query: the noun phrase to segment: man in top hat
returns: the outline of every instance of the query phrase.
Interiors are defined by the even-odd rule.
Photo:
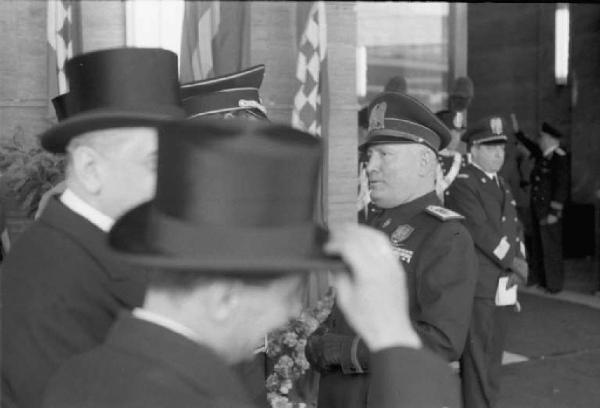
[[[527,269],[523,244],[513,197],[506,183],[497,174],[504,162],[504,148],[507,140],[505,120],[498,116],[492,116],[476,123],[468,129],[463,138],[471,155],[471,162],[460,173],[446,192],[445,205],[465,216],[465,225],[473,237],[478,259],[478,272],[472,319],[464,352],[460,362],[464,403],[465,408],[495,407],[506,327],[507,307],[497,307],[516,302],[509,299],[504,301],[505,289],[526,281]]]
[[[368,160],[366,167],[372,203],[364,223],[386,233],[393,247],[398,261],[406,269],[411,319],[424,346],[449,362],[459,359],[463,349],[469,325],[476,278],[476,257],[470,235],[462,224],[462,216],[441,206],[435,191],[437,153],[449,143],[450,137],[449,131],[426,106],[408,95],[397,93],[382,93],[370,104],[370,126],[367,141],[361,148],[367,150]],[[364,407],[369,393],[369,353],[362,340],[343,317],[338,308],[334,308],[330,318],[308,339],[307,356],[313,367],[321,371],[318,406],[322,408],[337,407]]]
[[[41,144],[47,151],[67,154],[66,189],[62,194],[52,197],[41,215],[15,242],[2,270],[2,393],[3,403],[13,403],[22,408],[40,407],[43,391],[49,378],[63,361],[74,355],[88,350],[103,341],[119,310],[142,305],[146,280],[114,260],[105,246],[106,234],[116,218],[132,207],[152,197],[155,189],[155,176],[157,135],[156,126],[168,119],[185,116],[180,105],[177,60],[175,53],[161,49],[121,48],[85,53],[67,61],[65,68],[69,86],[69,106],[76,107],[67,117],[41,135]]]
[[[122,259],[152,273],[144,305],[120,316],[102,346],[68,361],[51,381],[46,392],[44,408],[72,406],[85,407],[251,407],[250,400],[229,366],[250,357],[255,344],[265,334],[299,313],[308,271],[333,271],[339,304],[371,350],[374,387],[370,405],[377,408],[450,406],[459,407],[457,382],[443,361],[421,348],[421,343],[409,321],[404,274],[385,236],[369,228],[351,225],[329,232],[313,221],[317,180],[322,152],[321,141],[308,134],[282,125],[251,124],[235,121],[187,121],[169,124],[160,128],[157,188],[156,197],[125,214],[110,231],[110,245]]]
[[[547,123],[543,122],[537,144],[528,139],[522,131],[515,132],[518,140],[522,142],[534,158],[534,166],[530,174],[530,202],[532,221],[531,269],[530,284],[538,284],[550,293],[558,293],[563,289],[564,281],[564,271],[562,255],[562,216],[564,207],[570,193],[570,155],[561,147],[560,143],[563,137],[559,131]]]

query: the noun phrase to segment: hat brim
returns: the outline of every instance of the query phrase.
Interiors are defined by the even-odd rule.
[[[139,127],[144,126],[153,127],[170,120],[186,117],[182,108],[174,107],[167,107],[159,113],[133,112],[110,110],[93,111],[77,114],[55,125],[40,135],[40,141],[43,148],[48,151],[54,153],[65,153],[67,145],[72,138],[87,132],[106,129],[124,127]]]
[[[347,269],[340,257],[327,255],[323,253],[303,257],[297,256],[239,256],[235,250],[235,241],[225,244],[233,249],[225,255],[205,256],[198,253],[192,255],[188,254],[172,254],[160,249],[148,240],[147,228],[149,224],[152,202],[148,202],[137,207],[127,213],[116,222],[109,234],[109,245],[112,252],[120,259],[128,263],[141,266],[180,270],[195,270],[201,273],[212,273],[241,272],[251,274],[322,271]]]
[[[487,145],[502,144],[506,144],[509,138],[505,135],[499,135],[497,136],[493,136],[477,140],[472,142],[473,145]]]

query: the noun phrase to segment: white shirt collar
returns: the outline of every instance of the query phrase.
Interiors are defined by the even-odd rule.
[[[187,338],[195,342],[199,342],[198,337],[193,330],[180,323],[173,320],[164,316],[158,314],[141,308],[135,308],[132,313],[134,317],[143,320],[147,321],[166,328]]]
[[[112,227],[115,221],[115,220],[99,211],[86,202],[69,189],[67,188],[60,197],[62,203],[74,212],[85,218],[104,232],[108,232]]]
[[[547,157],[548,156],[553,152],[560,146],[558,145],[553,145],[555,146],[551,146],[544,151],[543,153],[543,157]]]
[[[490,173],[484,170],[476,163],[472,161],[471,160],[471,164],[480,170],[484,173],[492,180],[493,180],[497,177],[497,173]]]

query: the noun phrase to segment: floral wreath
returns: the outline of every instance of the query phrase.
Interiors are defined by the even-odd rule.
[[[291,320],[287,325],[270,333],[267,339],[266,355],[275,362],[273,373],[269,375],[266,381],[267,398],[272,408],[307,408],[307,403],[300,401],[296,401],[290,392],[294,386],[305,374],[310,367],[305,355],[305,347],[307,343],[307,339],[329,315],[333,306],[335,297],[333,288],[329,288],[325,295],[317,303],[314,307],[303,310],[299,318]]]

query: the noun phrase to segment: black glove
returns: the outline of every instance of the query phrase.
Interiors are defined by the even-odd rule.
[[[328,333],[318,334],[314,333],[308,338],[305,353],[307,359],[313,368],[321,372],[325,372],[339,368],[342,360],[342,354],[344,349],[349,349],[351,345],[354,336],[348,335],[341,335]]]

